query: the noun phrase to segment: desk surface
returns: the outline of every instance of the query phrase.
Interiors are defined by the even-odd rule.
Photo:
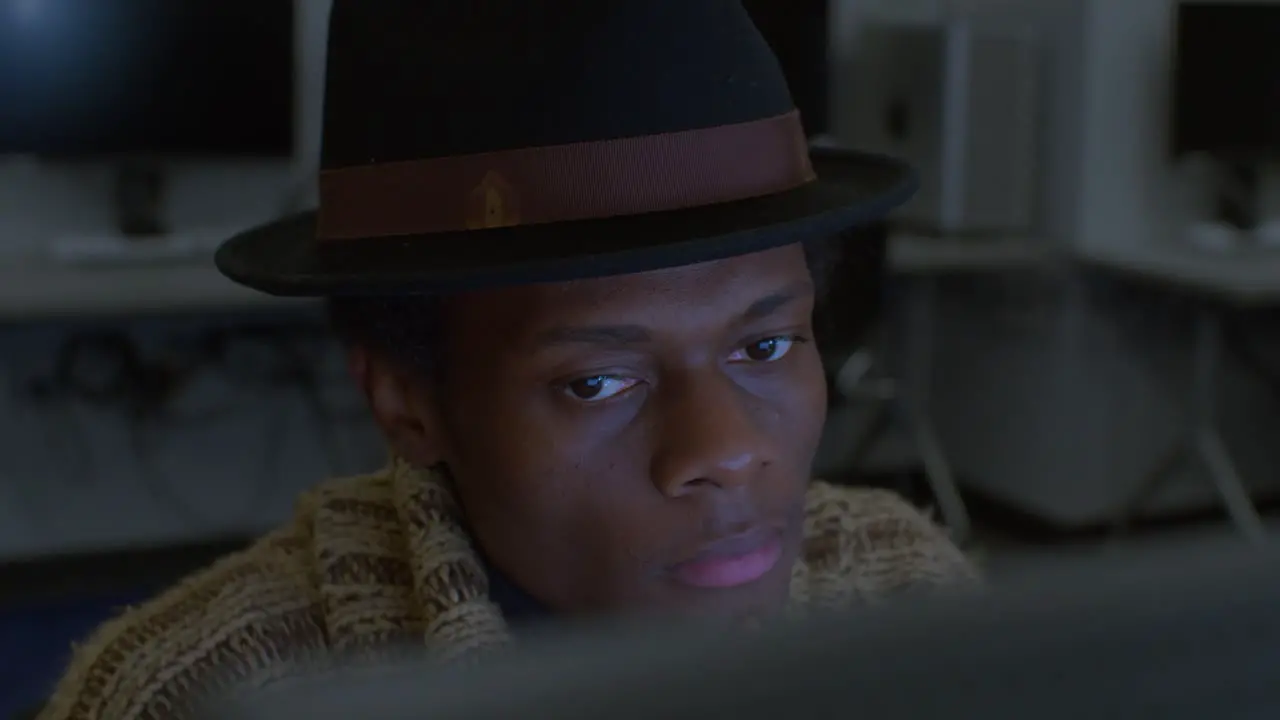
[[[1218,254],[1191,248],[1169,247],[1147,248],[1090,249],[1077,252],[1077,260],[1089,266],[1186,291],[1210,296],[1217,300],[1241,307],[1256,307],[1280,305],[1280,251],[1264,249],[1227,254]]]
[[[147,264],[100,266],[78,266],[40,256],[25,255],[0,257],[0,321],[31,321],[73,317],[231,311],[281,308],[306,302],[272,297],[243,288],[222,277],[213,265],[212,258]]]
[[[245,289],[220,276],[210,257],[96,266],[71,264],[43,254],[0,255],[0,320],[33,320],[72,316],[196,312],[282,308],[308,302],[273,297]],[[1238,306],[1280,305],[1280,252],[1271,249],[1225,256],[1187,248],[1163,247],[1130,249],[1086,250],[1073,253],[1074,259],[1091,266],[1216,297]],[[993,272],[1041,266],[1062,254],[1038,238],[936,238],[903,234],[890,237],[889,262],[892,271],[904,275],[933,275]]]

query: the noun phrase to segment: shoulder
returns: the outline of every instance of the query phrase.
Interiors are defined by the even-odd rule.
[[[415,502],[404,494],[409,490],[398,479],[393,467],[375,473],[330,481],[304,498],[302,511],[307,519],[313,555],[313,579],[324,608],[325,625],[331,650],[346,655],[374,650],[412,635],[421,634],[423,629],[421,611],[415,595],[416,590],[412,546],[404,516]]]
[[[104,625],[74,651],[71,662],[41,716],[42,720],[127,720],[176,716],[208,694],[268,682],[320,663],[330,650],[328,613],[321,579],[323,554],[317,552],[315,532],[320,525],[359,526],[363,518],[382,519],[380,474],[329,482],[301,498],[293,523],[264,537],[244,551],[232,555],[195,574],[145,604],[127,610]]]
[[[804,559],[815,593],[825,593],[831,597],[814,599],[839,603],[850,601],[870,600],[917,586],[967,584],[977,579],[977,574],[967,558],[940,527],[922,512],[894,493],[876,489],[836,486],[816,480],[807,494]]]

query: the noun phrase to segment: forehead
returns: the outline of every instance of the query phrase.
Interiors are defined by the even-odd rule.
[[[454,316],[468,324],[485,322],[490,328],[534,332],[549,325],[614,320],[654,325],[704,314],[713,315],[723,312],[738,312],[762,295],[809,286],[811,280],[803,245],[797,244],[752,254],[680,267],[626,275],[500,289],[459,295]]]

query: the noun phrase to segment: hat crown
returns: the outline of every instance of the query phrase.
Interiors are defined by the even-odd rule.
[[[776,59],[739,0],[334,0],[330,20],[325,96],[322,165],[325,169],[651,135],[747,122],[790,113],[795,107]]]

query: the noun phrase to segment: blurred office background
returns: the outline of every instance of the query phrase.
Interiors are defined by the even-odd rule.
[[[1280,494],[1280,187],[1270,164],[1280,146],[1280,4],[1127,0],[760,0],[747,3],[780,56],[814,141],[904,154],[922,169],[923,192],[888,227],[872,229],[844,272],[828,318],[832,409],[819,475],[895,488],[935,511],[993,576],[1044,569],[1057,561],[1168,543],[1251,542],[1268,536],[1266,510]],[[315,304],[259,297],[218,277],[210,259],[217,242],[237,230],[314,204],[327,0],[0,0],[0,716],[39,703],[75,640],[105,617],[288,517],[295,495],[326,477],[376,468],[384,453]]]

